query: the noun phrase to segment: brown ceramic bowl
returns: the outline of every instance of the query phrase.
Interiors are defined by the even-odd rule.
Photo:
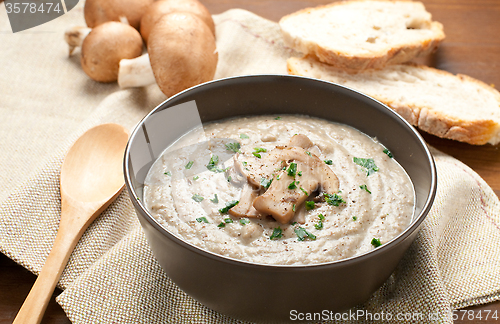
[[[367,96],[342,86],[314,79],[292,76],[263,75],[238,77],[218,80],[193,87],[166,100],[143,119],[132,133],[125,155],[124,168],[126,185],[153,253],[168,276],[184,291],[198,301],[212,309],[235,318],[253,321],[278,322],[291,320],[291,312],[320,312],[324,310],[338,312],[365,301],[386,281],[414,239],[433,202],[436,190],[436,173],[434,161],[424,141],[415,129],[385,105]],[[202,123],[236,116],[274,114],[305,114],[349,125],[377,139],[390,150],[409,175],[415,187],[416,206],[411,225],[393,240],[370,252],[343,260],[320,264],[296,266],[259,264],[232,259],[203,250],[174,236],[157,222],[141,203],[144,178],[152,163],[164,149],[181,134],[188,130],[181,118],[161,118],[167,108],[195,100]]]

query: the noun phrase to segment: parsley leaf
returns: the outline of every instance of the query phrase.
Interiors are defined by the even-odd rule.
[[[311,152],[307,151],[305,153],[310,156],[312,156]]]
[[[313,226],[317,229],[318,230],[319,230],[323,228],[323,222],[325,218],[322,214],[320,214],[318,215],[319,219],[319,222]]]
[[[324,160],[324,162],[328,165],[332,165],[333,163],[333,161],[331,160]]]
[[[235,142],[231,143],[225,144],[226,150],[231,151],[233,151],[235,153],[241,152],[240,151],[241,146],[239,142]]]
[[[281,120],[283,118],[280,116],[278,116],[273,119],[277,120]]]
[[[282,230],[279,226],[278,228],[274,228],[272,235],[270,237],[271,241],[272,240],[276,238],[281,238],[282,236]]]
[[[214,194],[214,198],[212,199],[210,199],[210,201],[216,204],[219,202],[217,194]]]
[[[371,241],[371,243],[374,247],[378,247],[382,245],[380,241],[381,240],[377,238],[373,238]]]
[[[311,210],[315,208],[315,202],[313,201],[306,201],[305,204],[306,210]]]
[[[273,180],[274,179],[269,179],[262,177],[260,181],[260,183],[264,188],[268,189],[270,186]]]
[[[354,216],[351,218],[355,221],[358,219],[356,218],[358,217]]]
[[[302,171],[300,171],[296,174],[298,174],[298,176],[302,176]]]
[[[226,223],[233,223],[233,220],[230,218],[225,218],[224,221]]]
[[[221,228],[225,227],[225,223],[223,222],[221,222],[217,227]]]
[[[245,225],[250,223],[250,220],[247,218],[242,218],[244,219],[240,219],[240,223],[241,225]]]
[[[168,176],[172,176],[172,173],[169,171],[165,172],[164,174]]]
[[[364,159],[366,158],[360,158],[354,157],[353,160],[353,162],[367,169],[367,176],[369,176],[374,173],[378,171],[379,171],[379,169],[375,164],[374,160],[370,158]]]
[[[288,189],[292,190],[297,188],[295,180],[293,181],[288,185]]]
[[[298,238],[298,241],[303,241],[306,237],[312,240],[315,240],[316,238],[317,237],[303,228],[301,227],[296,228],[298,229],[294,229],[294,231],[296,234]]]
[[[243,139],[249,139],[249,136],[245,134],[241,133],[243,134],[240,134],[240,138]]]
[[[195,161],[190,161],[186,164],[185,168],[188,169],[189,169],[193,166],[194,162]]]
[[[287,171],[288,176],[295,177],[297,170],[297,163],[291,163]]]
[[[219,164],[219,159],[217,155],[213,155],[210,160],[208,164],[206,166],[209,171],[219,173],[224,172],[224,170],[220,168],[217,167],[218,162]]]
[[[393,155],[387,148],[382,151],[390,158],[393,158]]]
[[[323,195],[325,196],[325,200],[329,205],[338,206],[342,203],[346,203],[340,195],[336,194],[331,195],[326,193]]]
[[[226,206],[223,208],[219,209],[219,212],[223,214],[224,214],[228,213],[229,209],[230,209],[235,206],[240,202],[235,200],[234,201],[226,202]]]
[[[367,184],[362,184],[364,185],[360,185],[360,188],[364,190],[370,194],[371,194],[371,191],[369,190],[368,189],[366,185]]]
[[[309,193],[302,187],[300,187],[300,190],[307,196],[309,196]]]
[[[254,150],[256,153],[267,152],[267,149],[263,148],[254,148]]]
[[[195,180],[199,179],[199,176],[194,176],[193,179],[193,181],[197,181]]]
[[[259,158],[261,158],[261,154],[260,154],[256,152],[251,153],[256,157]]]
[[[205,218],[207,217],[198,217],[200,218],[196,218],[196,221],[202,223],[200,222],[209,223],[209,221]]]
[[[198,194],[194,194],[192,197],[193,200],[197,202],[200,202],[204,200],[204,197],[203,197]]]

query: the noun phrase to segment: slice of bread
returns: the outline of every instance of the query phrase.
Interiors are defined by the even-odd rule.
[[[431,20],[431,15],[421,2],[405,1],[373,0],[353,0],[333,3],[325,6],[304,9],[286,16],[281,19],[279,23],[286,44],[304,54],[316,56],[320,61],[346,69],[361,70],[371,68],[380,69],[390,64],[396,64],[406,62],[418,56],[427,55],[436,49],[439,44],[445,37],[442,24]]]
[[[397,112],[410,123],[429,133],[440,137],[478,145],[489,143],[495,145],[500,142],[500,92],[480,81],[465,75],[454,75],[448,72],[421,65],[409,63],[388,66],[382,70],[366,70],[355,73],[349,73],[336,67],[322,63],[311,57],[299,58],[293,57],[287,60],[287,65],[289,74],[311,77],[337,83],[364,93],[384,103]]]

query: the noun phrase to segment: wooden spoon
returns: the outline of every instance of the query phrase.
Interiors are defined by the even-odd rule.
[[[58,231],[53,246],[35,283],[15,319],[13,323],[17,324],[40,323],[54,289],[75,246],[86,229],[101,212],[105,210],[124,188],[124,180],[122,163],[125,149],[128,139],[128,131],[120,125],[114,124],[103,124],[90,129],[86,132],[75,142],[66,155],[62,166],[60,180],[61,204],[61,217]]]

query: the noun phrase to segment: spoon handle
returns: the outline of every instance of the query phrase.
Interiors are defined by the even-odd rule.
[[[66,222],[67,216],[62,214],[58,232],[51,250],[40,273],[16,317],[13,324],[31,324],[40,323],[42,319],[51,297],[70,256],[73,250],[87,226],[77,226],[72,222]]]

